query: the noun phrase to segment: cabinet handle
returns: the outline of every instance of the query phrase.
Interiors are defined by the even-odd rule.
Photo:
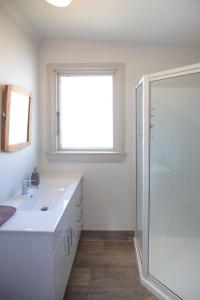
[[[67,232],[68,240],[70,241],[69,244],[71,247],[72,245],[72,228],[70,227],[66,227],[65,230]]]
[[[76,220],[77,223],[80,223],[82,221],[80,220]]]
[[[70,226],[69,230],[70,232],[70,244],[72,247],[72,228]]]
[[[77,208],[81,207],[81,204],[77,204],[76,206]]]
[[[63,255],[65,256],[69,256],[69,248],[67,244],[68,244],[68,235],[65,233],[61,235],[63,237],[64,243],[64,250]]]
[[[70,255],[70,246],[69,239],[69,235],[67,235],[67,244],[68,256]]]

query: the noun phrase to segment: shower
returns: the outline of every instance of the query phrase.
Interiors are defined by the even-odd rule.
[[[137,202],[137,224],[135,244],[142,283],[161,299],[200,300],[200,282],[199,278],[200,262],[200,64],[197,64],[144,76],[136,87],[136,130],[137,144],[136,167],[137,182],[136,186]]]

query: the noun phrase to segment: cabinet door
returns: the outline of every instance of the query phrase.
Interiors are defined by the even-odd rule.
[[[53,268],[54,266],[54,272],[53,270],[54,276],[54,299],[57,300],[61,300],[63,299],[67,283],[70,271],[69,260],[69,237],[66,231],[67,230],[64,230],[58,243],[54,257]]]
[[[71,226],[72,238],[72,242],[70,254],[72,258],[72,262],[73,262],[75,255],[79,239],[81,230],[82,218],[82,202],[81,195],[80,184],[73,196],[72,201],[71,214],[70,212],[71,217],[70,228]]]
[[[80,233],[81,227],[81,186],[79,185],[68,204],[66,209],[57,227],[56,233],[55,235],[56,247],[54,259],[54,290],[55,300],[62,300],[63,298],[69,276],[73,263],[77,247],[78,241],[78,237]]]
[[[82,226],[82,208],[80,203],[80,207],[76,207],[75,212],[74,224],[73,227],[74,225],[75,243],[75,250],[76,250],[79,240],[81,232]]]

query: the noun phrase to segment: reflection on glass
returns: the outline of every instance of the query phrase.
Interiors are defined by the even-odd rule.
[[[149,244],[149,270],[150,274],[184,300],[200,300],[200,294],[199,276],[200,264],[200,184],[199,180],[200,168],[200,161],[199,157],[200,151],[200,73],[155,81],[151,85],[151,124],[150,129],[151,133],[150,146],[150,221]]]
[[[13,91],[11,92],[10,111],[10,115],[9,136],[9,145],[13,145],[27,142],[28,127],[29,107],[29,97],[18,93]]]
[[[143,85],[141,84],[137,87],[136,91],[136,95],[137,113],[136,111],[137,119],[137,155],[136,168],[137,172],[136,176],[137,180],[137,188],[136,186],[137,194],[137,237],[139,242],[140,252],[142,251],[142,233],[143,235],[142,220],[142,151],[143,143],[142,145],[143,137],[143,89]]]

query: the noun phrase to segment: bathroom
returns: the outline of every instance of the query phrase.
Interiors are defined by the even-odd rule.
[[[1,204],[20,191],[23,181],[30,178],[33,168],[37,166],[42,178],[42,174],[49,174],[82,175],[82,235],[77,254],[84,248],[92,257],[92,250],[87,247],[92,244],[94,239],[87,242],[87,236],[97,235],[105,235],[107,240],[111,235],[111,239],[106,243],[111,243],[114,235],[126,233],[132,235],[136,230],[136,121],[135,88],[143,75],[160,72],[171,69],[199,63],[200,59],[199,49],[200,43],[198,34],[199,26],[199,3],[195,1],[167,1],[161,4],[159,0],[147,1],[129,0],[125,1],[115,0],[106,1],[88,0],[72,0],[69,6],[63,8],[54,6],[44,0],[0,0],[0,68],[1,98],[3,98],[3,89],[5,85],[19,85],[32,92],[32,133],[30,145],[20,150],[12,152],[0,151],[0,178]],[[75,71],[80,70],[97,69],[106,70],[117,69],[121,75],[120,86],[121,98],[118,121],[120,129],[117,137],[119,141],[119,156],[112,153],[69,153],[55,154],[52,143],[52,131],[54,131],[52,115],[52,70],[59,68],[64,71],[68,66]],[[83,294],[76,291],[76,285],[72,287],[65,299],[117,299],[177,299],[170,295],[164,296],[151,289],[147,292],[145,287],[138,285],[133,289],[122,282],[122,292],[116,293],[117,283],[112,290],[113,278],[124,274],[116,275],[111,272],[107,286],[99,285],[93,294],[93,287],[88,286],[90,282],[87,271],[80,286]],[[1,228],[8,225],[17,216],[18,210]],[[189,299],[178,295],[178,299],[191,300],[197,300],[198,296]],[[98,245],[102,246],[102,241],[99,237]],[[24,300],[16,294],[15,299]],[[8,297],[1,300],[12,300]],[[128,242],[127,249],[131,247]],[[110,290],[114,293],[113,297]]]

